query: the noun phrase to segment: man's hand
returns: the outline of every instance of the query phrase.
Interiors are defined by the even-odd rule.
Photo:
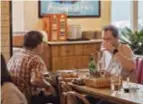
[[[37,75],[34,73],[32,73],[31,76],[31,84],[40,88],[44,88],[50,86],[50,83],[46,82],[45,79],[44,75],[41,73],[37,73]]]
[[[110,42],[103,42],[103,46],[105,49],[106,50],[112,53],[115,48]]]

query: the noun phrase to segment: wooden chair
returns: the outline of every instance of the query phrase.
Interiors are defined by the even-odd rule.
[[[60,91],[61,93],[65,92],[72,91],[72,88],[65,82],[63,81],[59,83]]]
[[[31,102],[31,91],[30,87],[26,81],[22,78],[17,76],[12,76],[12,80],[13,82],[18,88],[25,96],[27,98],[28,104],[32,103]]]
[[[82,95],[78,93],[73,91],[68,91],[70,92],[65,92],[63,93],[64,99],[64,103],[62,104],[78,104],[80,99],[81,102],[83,102],[83,104],[90,104],[90,102]]]
[[[58,77],[58,79],[59,93],[60,100],[61,104],[64,104],[64,97],[63,93],[70,92],[68,91],[73,91],[72,87],[69,85],[68,86],[68,82],[64,77],[60,76],[59,75],[60,79],[60,81]],[[87,96],[85,94],[81,94],[83,98],[84,97]]]
[[[66,82],[62,81],[60,81],[58,85],[59,87],[59,96],[61,104],[65,103],[64,102],[64,98],[63,93],[65,92],[72,91],[72,89]]]

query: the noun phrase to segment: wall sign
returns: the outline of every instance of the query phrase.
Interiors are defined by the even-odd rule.
[[[64,13],[68,15],[68,17],[100,17],[100,1],[98,0],[94,1],[90,1],[72,0],[71,1],[65,0],[61,1],[59,0],[53,1],[49,1],[41,0],[41,2],[40,0],[38,4],[39,6],[39,17],[41,17],[45,14],[51,14]]]

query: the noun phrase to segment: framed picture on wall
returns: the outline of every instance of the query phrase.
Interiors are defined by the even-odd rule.
[[[100,0],[91,1],[71,0],[61,0],[63,1],[59,0],[53,1],[40,0],[38,3],[39,13],[39,17],[41,17],[46,14],[53,14],[64,13],[68,15],[68,17],[100,17]]]

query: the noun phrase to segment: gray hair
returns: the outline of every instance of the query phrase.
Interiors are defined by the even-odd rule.
[[[119,37],[119,35],[118,28],[112,25],[108,25],[104,27],[103,30],[104,31],[109,31],[107,30],[111,31],[113,36],[115,37]]]

